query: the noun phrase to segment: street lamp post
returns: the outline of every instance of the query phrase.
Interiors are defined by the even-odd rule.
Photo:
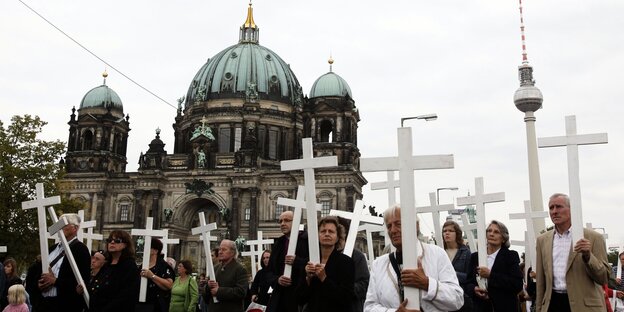
[[[437,114],[433,113],[432,114],[428,114],[416,116],[408,117],[401,118],[401,126],[402,128],[405,120],[418,119],[422,119],[426,121],[433,121],[437,119],[438,118]]]
[[[436,193],[437,205],[441,204],[440,203],[439,196],[439,191],[442,190],[451,190],[455,191],[458,190],[458,187],[445,187],[441,188],[438,188],[436,189]]]

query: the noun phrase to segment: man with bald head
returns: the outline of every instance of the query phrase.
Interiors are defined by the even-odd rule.
[[[248,286],[248,278],[247,273],[243,266],[237,260],[238,252],[235,244],[232,240],[223,239],[220,244],[218,256],[218,263],[214,266],[215,274],[215,280],[209,280],[205,295],[205,301],[209,303],[208,311],[215,312],[244,311],[244,300]],[[214,302],[213,298],[217,298],[218,302]]]
[[[295,289],[298,283],[300,276],[303,276],[304,269],[309,257],[308,247],[307,232],[303,231],[299,232],[296,251],[294,255],[287,255],[289,241],[293,220],[293,211],[285,211],[279,217],[280,230],[284,234],[275,240],[267,269],[269,270],[269,281],[273,290],[270,301],[267,307],[267,312],[298,312],[299,308],[296,300]],[[292,264],[292,272],[291,277],[283,276],[285,264]]]

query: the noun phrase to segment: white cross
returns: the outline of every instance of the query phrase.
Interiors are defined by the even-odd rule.
[[[0,246],[0,253],[7,253],[7,246]]]
[[[586,223],[586,228],[596,231],[596,230],[601,229],[602,231],[602,235],[605,240],[605,242],[608,238],[608,232],[607,234],[604,228],[594,228],[592,223],[591,222],[587,222],[589,223]]]
[[[394,171],[387,171],[387,181],[383,182],[379,182],[371,183],[370,190],[377,190],[388,189],[388,207],[391,207],[396,204],[396,189],[400,187],[400,180],[394,180]]]
[[[535,271],[535,267],[529,262],[529,259],[534,258],[536,253],[535,250],[535,243],[531,244],[530,241],[529,236],[528,238],[529,232],[533,232],[533,229],[527,227],[527,231],[524,231],[524,235],[525,239],[524,241],[512,240],[510,240],[510,244],[516,246],[520,246],[524,247],[525,253],[525,258],[524,275],[525,277],[529,268],[533,268]]]
[[[176,238],[176,239],[169,238],[168,233],[168,229],[164,229],[164,235],[161,240],[164,246],[163,251],[164,258],[166,259],[168,254],[168,245],[175,245],[179,244],[180,240]]]
[[[444,244],[442,236],[442,231],[440,223],[440,211],[450,211],[455,209],[454,204],[437,205],[436,192],[430,192],[429,195],[430,202],[430,206],[417,207],[416,210],[420,213],[432,213],[433,223],[435,236],[436,240],[436,244],[442,248],[444,248]]]
[[[207,269],[209,276],[209,280],[216,280],[212,259],[210,245],[210,241],[212,237],[217,238],[213,236],[210,236],[210,232],[217,229],[217,224],[213,223],[207,224],[206,221],[204,212],[200,212],[199,215],[200,226],[191,229],[193,235],[202,235],[199,237],[203,240],[205,255],[206,253],[206,263]],[[215,295],[213,299],[216,303],[218,301]]]
[[[93,228],[95,228],[96,224],[97,224],[95,220],[87,221],[85,221],[84,212],[84,210],[79,210],[78,215],[81,221],[80,227],[77,233],[77,238],[80,242],[84,242],[85,237],[85,233],[87,235],[91,235],[91,240],[88,240],[86,245],[89,251],[90,252],[91,252],[92,246],[92,240],[94,235],[99,235],[99,240],[100,240],[104,237],[100,234],[93,234]],[[88,233],[83,232],[86,230],[87,232]]]
[[[87,288],[76,262],[72,251],[62,229],[69,223],[64,215],[59,221],[55,213],[51,213],[51,217],[54,224],[47,230],[53,235],[57,233],[65,252],[65,256],[68,260],[73,273],[76,280],[82,289],[86,290]],[[89,306],[89,291],[83,291],[83,298],[85,301],[87,306]],[[53,212],[53,208],[49,206],[49,210]]]
[[[529,200],[524,200],[524,213],[513,213],[509,214],[509,219],[524,219],[526,226],[527,230],[526,239],[526,249],[531,250],[529,258],[529,253],[525,251],[525,267],[531,267],[536,268],[536,253],[532,251],[534,251],[536,247],[536,234],[538,234],[534,232],[534,219],[543,219],[548,217],[549,213],[545,211],[533,211]]]
[[[471,252],[473,252],[477,251],[477,246],[474,235],[473,230],[476,230],[476,223],[470,223],[466,212],[465,214],[465,212],[461,214],[462,224],[462,228],[468,240],[468,244],[471,250]]]
[[[313,153],[312,138],[302,138],[303,152],[303,159],[281,161],[281,171],[299,170],[303,169],[304,173],[304,184],[305,184],[308,232],[309,258],[312,263],[320,263],[320,257],[318,233],[317,220],[317,214],[315,209],[316,203],[316,194],[314,169],[318,168],[333,167],[338,165],[337,156],[330,156],[313,158]]]
[[[583,237],[583,230],[582,205],[580,183],[578,145],[599,144],[608,143],[607,133],[578,135],[576,127],[576,116],[565,116],[566,136],[538,138],[538,145],[540,148],[547,147],[557,147],[566,146],[567,150],[569,193],[571,211],[572,237],[573,243]]]
[[[294,207],[293,218],[287,251],[286,255],[295,255],[298,238],[298,231],[292,230],[300,228],[300,225],[302,213],[302,209],[307,208],[307,201],[305,201],[306,195],[304,186],[299,185],[295,200],[279,197],[277,201],[278,205]],[[283,275],[290,278],[292,273],[292,265],[286,264],[285,266]],[[316,211],[322,210],[322,205],[315,203],[316,210],[314,210],[314,215],[316,218]],[[313,227],[318,230],[316,225],[311,224],[308,218],[308,228]],[[316,237],[318,242],[318,234]],[[307,233],[310,233],[309,229]],[[318,249],[318,243],[317,245],[317,251]]]
[[[101,234],[93,233],[93,228],[88,228],[86,233],[83,233],[83,238],[86,239],[86,244],[90,252],[91,252],[92,246],[94,240],[99,240],[99,241],[103,240],[103,235]]]
[[[417,212],[415,208],[414,185],[414,170],[439,169],[446,169],[454,167],[454,162],[453,155],[437,155],[413,156],[411,127],[402,127],[397,129],[398,137],[398,157],[364,158],[360,159],[360,169],[362,172],[399,171],[400,188],[401,216],[402,229],[401,230],[403,241],[402,247],[404,264],[405,268],[417,268],[417,260],[421,253],[421,246],[413,241],[417,236],[416,219],[417,221]],[[419,289],[412,287],[405,287],[405,296],[408,300],[407,308],[414,309],[420,309]]]
[[[344,211],[331,209],[329,214],[333,216],[338,216],[347,219],[351,220],[343,252],[347,256],[351,257],[355,244],[357,236],[358,229],[361,223],[383,224],[383,218],[363,214],[365,209],[361,209],[364,203],[360,200],[356,200],[354,208],[354,212]]]
[[[149,269],[150,254],[151,246],[151,241],[152,237],[164,237],[164,230],[157,230],[153,229],[153,217],[147,217],[145,229],[131,229],[131,236],[144,236],[143,252],[142,269]],[[148,276],[143,276],[141,279],[139,298],[139,302],[146,302],[147,280]]]
[[[373,244],[372,233],[376,232],[380,232],[382,233],[386,231],[386,230],[385,226],[381,225],[377,225],[368,223],[369,224],[363,224],[358,227],[358,231],[365,231],[367,240],[368,257],[369,265],[375,259],[374,254]]]
[[[263,231],[257,231],[257,240],[249,240],[245,243],[250,246],[250,251],[241,253],[244,256],[250,256],[251,258],[252,275],[252,279],[254,279],[257,272],[256,256],[260,264],[262,261],[262,255],[264,251],[264,244],[271,244],[275,241],[272,239],[263,239]]]
[[[39,230],[40,248],[41,258],[42,272],[48,272],[49,263],[48,256],[48,244],[46,234],[47,234],[46,215],[45,207],[55,205],[61,203],[60,196],[56,196],[45,198],[43,183],[36,183],[36,192],[35,199],[33,200],[22,202],[22,209],[27,210],[25,209],[37,208],[38,224]]]
[[[477,235],[478,259],[480,267],[487,267],[487,252],[486,235],[485,212],[485,203],[505,202],[505,193],[503,192],[486,194],[484,192],[484,185],[482,176],[475,179],[475,193],[473,196],[459,197],[457,199],[457,205],[460,206],[475,205],[477,221],[476,225],[477,227]]]

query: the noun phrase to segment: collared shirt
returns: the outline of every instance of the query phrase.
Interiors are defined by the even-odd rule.
[[[499,247],[499,249],[494,252],[494,253],[487,255],[487,265],[489,270],[493,269],[492,268],[498,253],[499,253],[500,249]]]
[[[555,230],[553,241],[553,291],[563,293],[567,291],[566,278],[566,271],[568,259],[572,244],[572,238],[570,229],[569,229],[563,233],[559,233]]]
[[[50,263],[65,250],[62,243],[58,243],[56,248],[49,254],[48,258],[48,262]],[[55,278],[58,278],[61,266],[65,256],[62,256],[54,265],[51,269],[53,274]],[[56,286],[52,286],[49,290],[42,293],[42,297],[57,297],[57,290]],[[72,240],[68,241],[68,245],[74,240],[78,238],[74,237]]]

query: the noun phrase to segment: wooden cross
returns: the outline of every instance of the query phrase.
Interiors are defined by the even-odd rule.
[[[603,233],[602,234],[602,235],[605,240],[605,242],[608,238],[608,232],[607,234],[604,228],[594,228],[592,223],[591,222],[587,222],[589,223],[586,223],[586,228],[596,231],[596,230],[601,229]]]
[[[383,224],[383,218],[363,214],[365,209],[358,208],[364,206],[362,200],[356,200],[354,208],[354,212],[344,211],[331,209],[329,215],[336,216],[351,220],[344,248],[342,253],[351,257],[355,244],[357,236],[358,229],[361,223]]]
[[[524,200],[524,213],[515,213],[509,214],[509,219],[524,219],[526,226],[527,230],[526,239],[526,249],[531,250],[530,256],[525,250],[525,267],[530,267],[536,268],[536,253],[532,251],[534,251],[536,247],[536,235],[539,234],[534,232],[534,219],[543,219],[548,217],[549,213],[545,211],[533,211],[529,200]]]
[[[264,251],[264,245],[266,244],[268,245],[273,243],[275,241],[272,239],[262,239],[263,231],[257,231],[257,240],[249,240],[245,243],[250,246],[250,251],[241,253],[241,255],[246,256],[250,256],[251,258],[252,275],[252,279],[254,279],[257,272],[256,256],[259,262],[263,261],[262,260],[262,255]]]
[[[525,277],[530,266],[534,271],[536,267],[530,264],[529,259],[534,258],[536,253],[535,250],[535,241],[532,245],[528,236],[533,229],[527,227],[527,231],[524,231],[524,235],[525,239],[524,241],[514,240],[510,240],[510,244],[516,246],[520,246],[524,247],[525,253],[525,258],[524,275]]]
[[[168,254],[168,245],[175,245],[179,244],[180,240],[176,238],[176,239],[169,238],[168,233],[168,229],[164,229],[164,235],[161,240],[164,246],[163,251],[164,258],[166,259]]]
[[[396,204],[396,189],[400,187],[400,180],[394,180],[394,171],[387,171],[387,181],[383,182],[379,182],[371,183],[370,190],[377,190],[388,189],[388,207],[391,207]]]
[[[398,157],[364,158],[360,159],[360,168],[361,172],[399,171],[401,212],[401,232],[403,240],[402,248],[404,267],[414,269],[418,267],[417,260],[422,253],[420,244],[413,241],[417,236],[416,219],[417,221],[417,212],[415,208],[414,185],[414,170],[441,169],[448,169],[454,167],[454,162],[453,155],[437,155],[413,156],[411,127],[402,127],[397,129],[398,137]],[[412,287],[405,287],[405,296],[408,300],[407,308],[412,309],[420,309],[420,293],[419,289]]]
[[[144,236],[143,252],[142,269],[149,269],[150,254],[151,246],[151,241],[152,237],[162,237],[165,235],[163,230],[157,230],[153,229],[153,217],[147,217],[145,229],[131,229],[131,236]],[[144,275],[141,279],[139,298],[139,302],[146,302],[146,296],[148,277]]]
[[[53,235],[58,233],[59,238],[64,249],[65,256],[68,260],[73,273],[75,278],[77,282],[82,288],[84,290],[88,289],[84,281],[69,245],[69,244],[62,229],[69,224],[69,223],[64,215],[59,221],[54,212],[51,216],[54,224],[47,230]],[[87,306],[89,306],[89,291],[84,291],[82,294]],[[53,211],[52,206],[48,209]],[[46,258],[48,256],[46,253]]]
[[[286,255],[295,255],[298,238],[298,232],[294,229],[299,229],[302,215],[302,209],[306,209],[309,201],[315,204],[314,216],[316,220],[316,211],[322,210],[322,205],[316,204],[314,200],[304,201],[307,195],[304,186],[299,185],[295,200],[280,197],[277,201],[278,205],[286,206],[294,208],[293,215],[293,220],[291,226],[291,230],[289,238],[289,242]],[[290,278],[292,273],[292,265],[285,264],[284,272],[283,275]],[[312,223],[311,224],[308,218],[308,233],[310,233],[309,228],[314,227],[318,233],[317,226]],[[316,249],[318,252],[318,243]],[[318,234],[316,237],[318,242]]]
[[[473,230],[476,230],[476,223],[470,223],[470,221],[466,213],[462,213],[461,215],[462,223],[462,228],[468,240],[468,244],[470,248],[471,252],[473,252],[477,251],[477,243],[476,243],[474,235]]]
[[[436,193],[432,191],[429,195],[430,202],[430,206],[417,207],[416,210],[420,213],[432,213],[433,223],[436,242],[437,245],[444,249],[444,244],[442,236],[442,231],[440,223],[440,211],[450,211],[455,210],[454,204],[449,204],[441,205],[437,204]]]
[[[314,157],[313,153],[312,138],[302,138],[303,152],[303,159],[281,161],[281,171],[299,170],[303,169],[304,173],[304,184],[305,184],[308,232],[309,258],[312,263],[320,263],[320,257],[318,233],[317,222],[317,214],[315,209],[316,203],[316,194],[314,169],[319,168],[334,167],[338,165],[337,156]]]
[[[480,267],[487,267],[487,252],[486,235],[485,212],[485,203],[505,202],[505,193],[503,192],[486,194],[484,192],[484,185],[482,176],[475,179],[475,193],[473,196],[459,197],[457,199],[457,205],[460,206],[475,205],[477,221],[476,225],[477,227],[477,235],[478,259]]]
[[[576,118],[573,114],[572,116],[565,116],[566,136],[538,138],[538,145],[540,148],[549,147],[557,147],[566,146],[567,150],[568,174],[570,206],[571,210],[572,238],[573,244],[583,237],[583,227],[581,191],[580,187],[579,164],[578,145],[601,144],[608,143],[607,133],[589,134],[581,135],[577,134]]]
[[[99,240],[99,241],[103,240],[103,235],[101,234],[93,233],[93,228],[88,228],[87,231],[87,233],[83,233],[83,238],[86,239],[86,245],[91,253],[93,241],[95,240]]]
[[[210,232],[217,229],[217,224],[213,223],[207,224],[206,221],[204,212],[200,212],[199,215],[200,226],[191,229],[193,235],[202,235],[199,237],[203,240],[205,255],[206,253],[206,263],[207,269],[209,276],[209,280],[215,281],[216,279],[211,253],[210,242],[212,236],[210,236]],[[213,297],[214,302],[218,302],[216,296]]]
[[[45,198],[43,183],[36,183],[36,192],[35,199],[33,200],[22,202],[22,209],[24,210],[33,208],[37,208],[38,223],[39,231],[40,246],[41,260],[42,272],[48,272],[49,263],[48,256],[48,244],[46,234],[47,234],[46,215],[45,207],[55,205],[61,203],[60,196],[56,196]]]
[[[99,240],[103,240],[103,236],[100,234],[93,234],[93,229],[97,224],[95,220],[85,221],[84,210],[79,210],[78,215],[81,221],[80,227],[77,233],[77,238],[79,241],[84,243],[85,235],[91,235],[91,239],[87,241],[86,245],[90,253],[91,252],[92,246],[92,241],[95,236],[99,235]],[[86,229],[87,233],[84,232]]]
[[[358,231],[365,231],[366,233],[367,243],[368,255],[369,265],[375,259],[374,252],[372,233],[376,232],[380,232],[382,233],[386,231],[386,230],[385,226],[381,225],[377,225],[369,223],[365,224],[363,224],[358,227]]]

